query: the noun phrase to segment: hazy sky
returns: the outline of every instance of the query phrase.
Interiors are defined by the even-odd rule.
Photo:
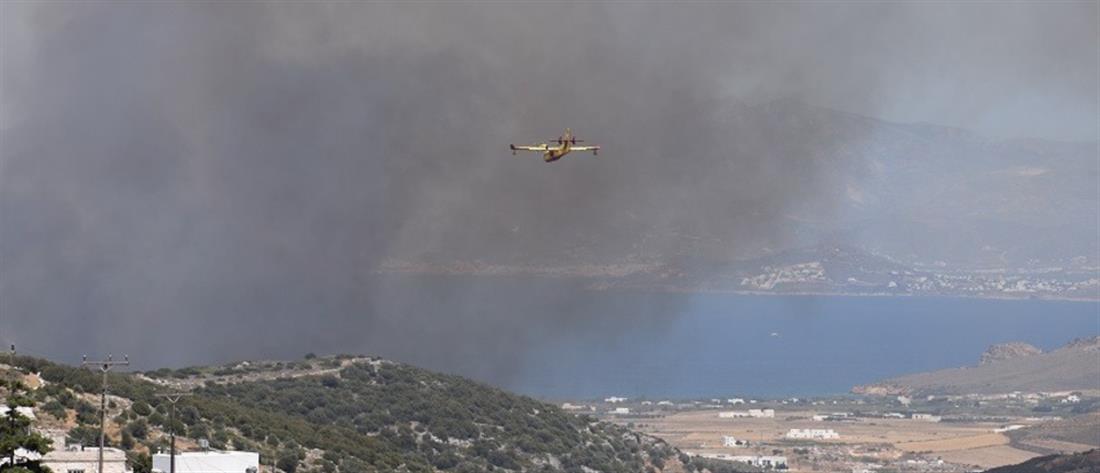
[[[463,4],[371,5],[283,3],[278,9],[260,5],[206,6],[194,9],[211,13],[230,10],[245,24],[266,24],[259,47],[264,53],[289,57],[317,54],[316,47],[333,47],[345,51],[404,46],[423,52],[484,47],[482,55],[496,54],[496,48],[522,43],[528,55],[506,58],[522,62],[506,65],[517,75],[556,60],[568,66],[573,59],[556,57],[552,49],[569,49],[583,57],[584,46],[617,41],[654,65],[679,57],[692,55],[693,67],[679,73],[706,76],[738,99],[751,102],[778,96],[798,97],[822,105],[893,120],[934,123],[969,128],[991,136],[1087,140],[1098,139],[1098,2],[1049,2],[754,2],[585,6],[544,2],[527,6],[475,3]],[[175,26],[147,32],[142,25],[107,21],[98,32],[89,32],[89,48],[116,35],[137,41],[139,31],[178,44],[163,47],[200,47],[204,40],[191,36],[214,26],[198,11],[180,12],[182,3],[163,2],[145,7],[128,2],[97,2],[90,7],[74,2],[53,2],[46,8],[32,8],[32,2],[5,2],[3,27],[4,95],[7,101],[49,38],[56,38],[58,28],[96,10],[114,10],[120,17],[153,24],[171,23]],[[583,70],[562,72],[583,81]],[[13,121],[11,105],[5,107],[6,123]],[[82,45],[73,45],[71,52],[78,54]]]
[[[654,228],[724,237],[731,257],[746,247],[780,246],[794,238],[781,219],[790,209],[811,205],[819,218],[829,219],[847,154],[830,152],[868,139],[862,127],[811,137],[784,135],[785,122],[813,123],[812,108],[753,108],[780,98],[880,117],[965,127],[993,137],[1095,140],[1098,116],[1098,3],[844,3],[557,4],[48,2],[0,2],[0,338],[70,361],[83,352],[128,351],[148,366],[341,349],[425,360],[442,369],[476,365],[484,374],[507,370],[530,338],[581,330],[595,302],[500,298],[497,314],[475,314],[468,303],[493,292],[477,283],[428,295],[386,287],[372,272],[389,254],[474,258],[490,253],[509,258],[543,256],[582,245],[594,261],[612,251],[629,252],[639,234]],[[568,126],[619,155],[545,165],[532,156],[512,158],[506,143],[549,139]],[[655,315],[674,314],[677,308],[654,305]]]
[[[896,121],[923,122],[967,128],[994,137],[1011,138],[1030,137],[1072,140],[1098,140],[1100,69],[1098,2],[857,2],[786,3],[780,6],[751,5],[767,19],[759,22],[744,44],[731,47],[752,59],[746,65],[737,54],[715,57],[730,66],[724,76],[734,94],[746,100],[761,86],[775,86],[779,93],[788,93],[822,105]]]

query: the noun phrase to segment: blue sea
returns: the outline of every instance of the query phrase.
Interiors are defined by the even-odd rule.
[[[550,400],[594,399],[613,395],[654,399],[741,396],[776,397],[844,394],[854,386],[909,373],[975,364],[984,350],[996,342],[1023,341],[1050,351],[1076,338],[1100,335],[1100,302],[904,297],[762,296],[588,290],[584,281],[570,279],[385,275],[363,283],[369,290],[338,293],[355,297],[319,297],[294,305],[257,310],[200,312],[189,318],[146,317],[130,320],[123,330],[111,330],[81,343],[55,343],[56,324],[22,325],[21,352],[73,364],[84,353],[128,353],[136,360],[132,370],[232,362],[244,359],[299,359],[306,353],[376,355],[433,370],[469,377],[502,388]],[[133,336],[154,333],[172,335],[163,337]]]
[[[609,304],[621,308],[663,297],[680,299],[668,307],[672,313],[653,314],[642,308],[643,316],[592,317],[582,333],[566,337],[549,337],[531,346],[517,375],[503,382],[505,388],[546,399],[588,399],[614,395],[648,399],[742,396],[776,397],[845,394],[852,386],[902,374],[975,364],[989,344],[1021,340],[1048,351],[1079,337],[1100,335],[1100,304],[1093,302],[906,297],[691,295],[642,295],[607,292],[599,296],[618,300]]]

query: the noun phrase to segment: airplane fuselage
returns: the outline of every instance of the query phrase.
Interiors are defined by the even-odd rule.
[[[563,135],[558,139],[558,146],[548,146],[546,151],[543,155],[544,162],[552,162],[560,159],[570,152],[571,142],[573,138],[571,130],[567,129]]]
[[[551,162],[556,161],[560,159],[570,152],[569,146],[568,144],[564,144],[559,147],[548,147],[547,151],[543,154],[543,158],[545,162]]]

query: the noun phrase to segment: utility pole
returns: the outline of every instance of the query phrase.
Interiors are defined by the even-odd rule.
[[[81,366],[98,366],[103,375],[103,381],[101,399],[100,434],[98,457],[98,468],[97,473],[104,473],[103,465],[104,461],[105,434],[106,398],[108,382],[107,374],[115,365],[129,366],[128,356],[124,356],[124,361],[114,361],[110,353],[106,360],[94,361],[88,361],[86,355],[83,357]]]
[[[16,353],[15,345],[13,343],[10,348],[9,357],[9,365],[11,372],[9,375],[10,379],[9,390],[9,399],[15,400],[15,391],[18,380],[17,381],[18,374],[15,370],[14,360]],[[11,430],[14,434],[15,430],[15,411],[16,407],[14,402],[9,402],[7,414],[9,418]],[[15,452],[14,448],[10,455],[8,466],[15,467]]]
[[[175,458],[176,454],[175,443],[176,436],[175,429],[175,418],[176,404],[182,397],[191,395],[187,392],[174,392],[158,395],[170,402],[170,418],[169,422],[170,436],[170,473],[175,473]]]

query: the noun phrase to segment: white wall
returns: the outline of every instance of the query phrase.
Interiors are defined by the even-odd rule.
[[[56,450],[47,453],[42,460],[42,464],[48,467],[55,473],[67,473],[71,471],[81,471],[85,473],[96,473],[98,469],[98,449],[94,447],[76,451]],[[107,447],[104,451],[104,473],[129,473],[126,464],[125,453],[120,450]]]
[[[194,452],[176,453],[176,473],[245,473],[248,468],[259,468],[259,454],[255,452],[225,451],[210,451],[206,452]],[[152,467],[154,471],[160,471],[166,473],[170,472],[170,455],[163,453],[153,454]]]

